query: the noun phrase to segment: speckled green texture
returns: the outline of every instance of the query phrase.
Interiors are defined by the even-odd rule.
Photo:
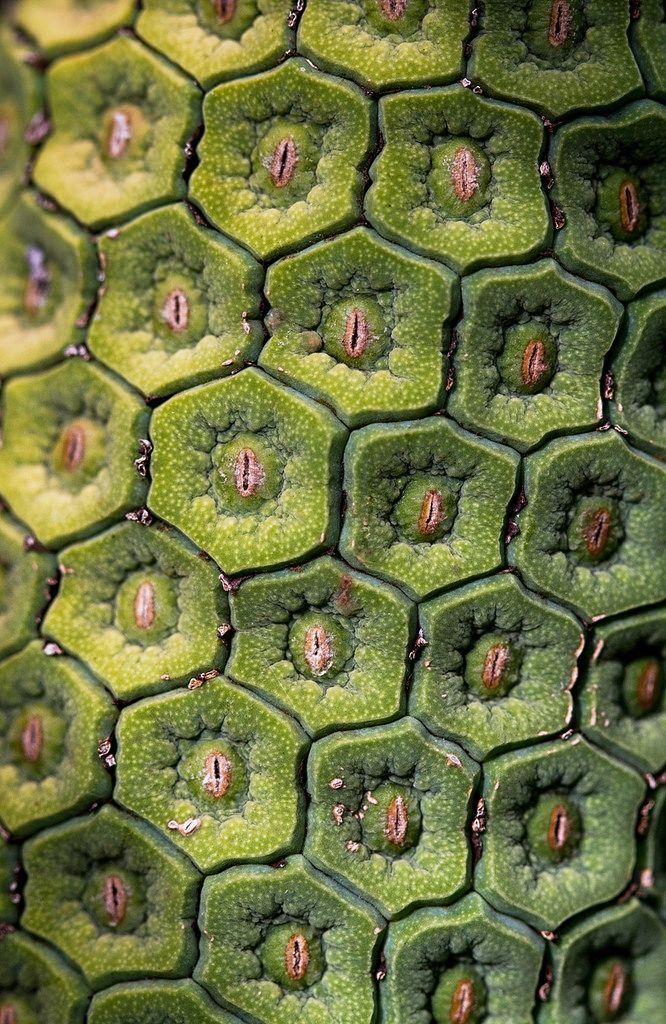
[[[17,23],[37,44],[41,52],[50,58],[101,42],[121,26],[128,25],[133,21],[135,3],[131,0],[71,0],[50,0],[46,9],[41,0],[17,0],[15,14]]]
[[[197,873],[189,861],[146,825],[107,804],[98,813],[58,825],[29,840],[25,847],[25,863],[29,878],[25,892],[26,906],[22,921],[30,932],[49,941],[77,964],[93,990],[136,978],[189,976],[196,958],[196,941],[191,925],[196,913]],[[114,929],[104,918],[104,880],[119,874],[124,878],[128,909],[121,927]]]
[[[33,171],[36,184],[89,227],[96,229],[185,194],[186,185],[182,175],[183,146],[195,130],[199,119],[200,94],[193,84],[167,63],[127,36],[116,36],[113,40],[93,50],[55,62],[47,73],[47,93],[54,129],[39,154]],[[118,135],[117,155],[111,157],[110,150],[115,128]]]
[[[303,1024],[341,1024],[352,1019],[357,1024],[371,1024],[374,1018],[371,971],[375,962],[374,954],[384,922],[375,910],[313,869],[300,855],[275,868],[263,865],[233,868],[204,882],[199,923],[202,932],[201,957],[194,975],[224,1007],[250,1015],[263,1024],[290,1024],[296,1019]],[[287,992],[266,976],[261,957],[261,947],[272,927],[293,922],[296,934],[300,926],[311,926],[320,938],[325,958],[325,970],[319,981],[302,991]]]
[[[140,505],[145,492],[145,484],[132,462],[139,456],[139,439],[145,435],[148,414],[140,399],[96,366],[77,357],[37,375],[17,377],[9,381],[3,393],[4,443],[0,455],[0,474],[4,479],[3,492],[15,514],[24,520],[45,545],[59,545],[99,528],[125,512]]]
[[[580,23],[566,33],[569,37],[563,45],[548,44],[548,28],[552,7],[550,2],[526,4],[523,0],[485,0],[480,31],[474,41],[468,71],[469,77],[492,95],[532,107],[550,118],[557,119],[576,112],[607,108],[640,96],[643,91],[641,76],[626,37],[630,19],[629,6],[622,0],[590,0],[584,4],[572,3],[571,8],[580,13]],[[544,17],[542,32],[537,29],[539,6]],[[539,44],[533,37],[538,33]]]
[[[556,929],[570,916],[619,895],[630,882],[635,858],[635,827],[644,789],[640,775],[578,737],[500,755],[485,766],[483,789],[487,813],[483,856],[476,869],[476,889],[499,910],[520,917],[538,929]],[[576,851],[556,864],[547,863],[528,840],[527,822],[539,795],[560,795],[576,804],[582,823],[582,836]]]
[[[237,82],[220,85],[207,94],[204,104],[205,135],[197,150],[200,160],[190,182],[190,194],[219,229],[243,244],[260,259],[267,259],[294,249],[325,234],[332,234],[352,225],[361,210],[362,167],[369,153],[373,134],[373,110],[367,97],[356,87],[320,72],[303,59],[291,59],[275,69]],[[277,145],[295,134],[298,157],[291,181],[281,188],[273,185],[269,170]]]
[[[566,223],[556,236],[555,253],[568,270],[607,285],[625,302],[650,287],[663,285],[666,280],[666,187],[661,169],[666,155],[666,112],[661,104],[645,99],[604,118],[581,119],[564,126],[554,140],[551,161],[555,182],[551,197],[563,211]],[[637,230],[631,241],[617,241],[598,208],[600,187],[609,174],[616,171],[635,176],[645,194],[640,203],[648,209],[645,230]]]
[[[96,800],[110,796],[113,783],[98,754],[99,743],[111,734],[118,714],[108,694],[71,659],[48,657],[36,641],[0,665],[0,731],[7,740],[0,749],[0,818],[14,835],[25,835],[86,809]]]
[[[89,1024],[117,1024],[121,1020],[126,1024],[163,1024],[167,1021],[171,1024],[223,1024],[238,1024],[238,1019],[219,1009],[200,987],[189,980],[155,981],[120,984],[94,996],[87,1017]]]
[[[145,0],[136,27],[139,36],[195,77],[206,89],[220,81],[263,70],[282,58],[295,40],[287,17],[292,8],[292,0],[240,0],[229,21],[222,22],[215,13],[213,0]]]
[[[116,795],[120,803],[151,822],[208,874],[236,861],[257,860],[270,861],[295,850],[300,843],[303,826],[304,801],[296,778],[306,750],[304,734],[290,719],[224,679],[214,679],[197,688],[150,699],[123,710],[118,729],[120,763]],[[217,797],[209,792],[215,776],[208,764],[209,755],[221,752],[232,765],[227,791]],[[174,825],[194,819],[198,824],[191,834],[183,835]]]
[[[664,705],[663,673],[666,662],[666,612],[662,609],[599,625],[595,630],[594,654],[580,697],[582,728],[589,739],[619,757],[636,765],[641,771],[658,773],[663,764],[666,745],[666,709]],[[645,659],[651,659],[653,697],[646,691],[643,696],[644,708],[628,705],[627,685],[633,667],[645,670]]]
[[[280,386],[259,371],[249,369],[226,380],[199,387],[174,398],[154,412],[151,423],[151,436],[155,445],[152,461],[153,479],[150,494],[151,507],[208,551],[229,576],[253,569],[275,567],[304,558],[325,548],[333,540],[337,526],[340,482],[337,476],[347,431],[326,409]],[[252,445],[259,446],[258,462],[269,457],[275,462],[276,484],[267,478],[265,497],[260,486],[256,494],[247,498],[239,496],[232,509],[227,491],[232,470],[238,454]],[[247,511],[239,504],[249,500]]]
[[[40,208],[34,195],[27,193],[18,200],[0,227],[0,374],[36,367],[60,357],[67,346],[83,341],[88,309],[94,298],[96,286],[96,258],[91,240],[71,220]]]
[[[408,418],[435,410],[443,401],[445,356],[450,337],[449,324],[458,306],[458,289],[454,276],[443,267],[389,244],[367,228],[359,228],[280,261],[269,269],[265,291],[271,306],[266,322],[272,335],[260,354],[259,364],[281,380],[330,405],[344,422],[353,428],[378,419]],[[355,310],[359,310],[369,337],[361,336],[359,356],[348,355],[344,343],[348,323]]]
[[[0,213],[4,213],[20,187],[25,164],[31,151],[30,145],[25,138],[25,134],[39,110],[41,99],[41,83],[37,74],[25,63],[26,47],[20,46],[4,26],[0,26]]]
[[[11,843],[0,833],[0,924],[14,924],[17,920],[19,915],[18,898],[18,866],[19,848],[17,844]]]
[[[386,946],[387,978],[381,990],[382,1020],[389,1024],[414,1024],[433,1019],[431,1015],[432,996],[440,976],[457,965],[475,969],[486,989],[487,1013],[482,1019],[493,1024],[530,1024],[533,993],[537,985],[543,950],[543,941],[523,924],[496,913],[477,894],[470,894],[453,907],[419,909],[407,918],[390,924]]]
[[[386,144],[369,171],[373,182],[364,205],[369,222],[382,234],[423,254],[441,260],[463,275],[486,265],[526,261],[545,248],[551,232],[545,199],[541,190],[538,166],[544,131],[536,115],[503,103],[493,102],[457,85],[442,90],[408,91],[380,99],[380,129]],[[474,143],[484,153],[490,167],[490,182],[478,197],[482,205],[473,212],[450,215],[443,184],[437,176],[441,161],[438,150],[448,142],[464,150]]]
[[[606,956],[618,957],[629,965],[629,979],[634,995],[620,1019],[627,1024],[643,1024],[647,1021],[659,1019],[663,1012],[666,984],[663,967],[666,954],[666,930],[655,914],[634,899],[624,905],[607,908],[563,931],[560,943],[553,947],[554,979],[549,1001],[542,1009],[541,1020],[547,1024],[586,1024],[590,1021],[589,986],[591,971]]]
[[[471,861],[463,831],[468,815],[470,798],[478,766],[456,745],[431,737],[418,722],[406,717],[398,723],[329,736],[316,742],[308,766],[308,785],[312,797],[305,848],[308,859],[373,902],[387,916],[393,916],[422,903],[451,903],[470,886]],[[420,810],[421,827],[412,844],[397,844],[388,852],[377,851],[365,831],[364,817],[372,811],[373,791],[388,783],[396,783]]]
[[[650,811],[649,825],[640,866],[640,884],[639,895],[648,896],[659,912],[662,920],[666,920],[666,790],[662,787],[654,794]]]
[[[566,274],[553,260],[544,260],[525,268],[484,269],[463,281],[463,319],[458,330],[458,344],[453,363],[456,385],[449,400],[448,411],[461,424],[499,441],[507,442],[521,451],[535,445],[550,433],[580,431],[597,424],[603,413],[599,385],[605,355],[614,340],[622,314],[622,305],[606,290]],[[517,329],[526,332],[522,343],[553,337],[556,349],[554,374],[537,390],[523,394],[511,378],[523,379],[523,343],[515,353],[509,352],[513,334]],[[510,354],[512,363],[505,365]]]
[[[415,668],[409,706],[411,714],[421,719],[431,732],[461,743],[473,757],[480,759],[567,728],[573,715],[572,688],[578,675],[577,658],[585,639],[580,626],[573,616],[531,595],[513,575],[506,574],[487,581],[480,581],[427,602],[420,608],[420,623],[427,645]],[[475,652],[486,637],[492,637],[492,644],[504,646],[516,663],[515,676],[505,694],[500,682],[484,689],[482,678],[485,660],[472,676]]]
[[[420,600],[440,590],[498,567],[501,558],[500,539],[506,511],[513,494],[518,459],[512,452],[466,433],[450,421],[435,417],[400,425],[376,424],[353,433],[345,453],[345,481],[347,508],[340,544],[341,553],[351,564],[370,571],[403,587],[410,596]],[[455,495],[455,510],[449,532],[439,540],[412,541],[404,536],[394,514],[410,481],[427,478],[423,491],[432,482]]]
[[[518,517],[519,533],[509,547],[509,558],[519,569],[527,583],[576,607],[589,618],[623,611],[661,600],[666,580],[666,567],[661,556],[666,533],[666,469],[663,464],[630,448],[617,432],[612,430],[554,441],[525,462],[525,491],[527,506]],[[618,547],[595,563],[586,562],[576,554],[571,528],[580,507],[588,502],[591,509],[602,508],[607,498],[616,506],[621,525]]]
[[[631,25],[630,38],[635,56],[643,74],[649,95],[662,101],[666,100],[666,68],[663,58],[666,46],[666,14],[662,0],[641,0],[640,9],[640,17]]]
[[[48,611],[44,632],[87,664],[118,698],[129,700],[184,683],[201,672],[224,665],[225,655],[218,631],[228,617],[227,602],[212,561],[201,559],[193,546],[174,531],[127,522],[81,544],[66,549],[60,554],[64,572],[57,598]],[[142,612],[140,603],[142,595],[149,606]]]
[[[56,559],[52,555],[26,546],[28,534],[4,514],[0,514],[0,655],[5,656],[22,647],[37,633],[42,610],[48,600],[50,583],[56,580]]]
[[[96,356],[146,395],[162,396],[233,372],[257,356],[264,337],[260,320],[262,269],[251,256],[216,233],[197,225],[184,206],[168,206],[134,220],[117,235],[113,231],[99,241],[105,268],[104,290],[89,333],[89,346]]]
[[[50,949],[19,932],[3,936],[0,963],[0,1012],[13,1013],[18,1021],[43,1021],[47,1024],[83,1024],[87,999],[86,988],[78,974]]]
[[[613,364],[614,385],[613,410],[616,422],[627,430],[633,443],[663,457],[666,453],[666,291],[659,291],[628,305],[625,336]]]
[[[350,77],[374,91],[423,85],[447,85],[463,75],[464,64],[464,44],[469,34],[470,0],[434,0],[424,3],[417,0],[408,5],[404,16],[392,21],[381,17],[376,0],[310,0],[301,19],[298,35],[298,49],[320,67]]]

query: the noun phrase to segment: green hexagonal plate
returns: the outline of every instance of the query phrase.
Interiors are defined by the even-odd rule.
[[[24,858],[28,879],[25,892],[26,907],[21,921],[27,929],[56,946],[83,974],[94,991],[116,982],[137,978],[189,976],[196,960],[196,942],[192,927],[196,911],[198,875],[191,863],[146,825],[106,804],[97,814],[71,820],[46,831],[26,842]]]
[[[434,738],[410,717],[398,722],[374,728],[335,734],[315,742],[309,762],[308,786],[311,797],[305,853],[313,863],[373,902],[387,916],[393,916],[424,902],[451,903],[470,886],[471,850],[465,831],[477,766],[456,745]]]
[[[51,586],[57,582],[57,563],[52,555],[34,548],[28,541],[28,535],[5,515],[0,513],[0,656],[5,656],[22,647],[36,634],[42,611],[48,600]]]
[[[520,532],[509,547],[509,560],[518,567],[528,584],[580,609],[589,618],[616,613],[660,600],[664,594],[666,567],[660,555],[666,534],[666,466],[630,448],[614,430],[556,440],[525,461],[526,508],[518,518]]]
[[[400,585],[410,596],[420,600],[439,590],[499,567],[505,516],[515,487],[518,456],[512,451],[472,436],[444,418],[435,417],[399,425],[375,424],[353,433],[345,453],[345,481],[347,508],[339,550],[348,562]]]
[[[267,275],[266,295],[272,307],[266,321],[272,336],[261,352],[259,364],[281,380],[330,405],[347,425],[354,427],[380,419],[402,419],[430,412],[443,405],[447,350],[451,333],[448,326],[458,306],[458,288],[454,277],[443,267],[389,244],[367,228],[359,228],[274,264]]]
[[[626,329],[621,346],[613,362],[614,388],[612,408],[613,420],[628,432],[633,442],[662,457],[666,454],[666,340],[666,291],[661,291],[629,304],[627,314]]]
[[[21,196],[0,228],[0,370],[3,375],[19,370],[36,367],[55,360],[67,347],[83,340],[88,310],[95,297],[97,262],[91,239],[70,220],[41,208],[34,196],[29,193]]]
[[[574,712],[571,691],[577,677],[577,657],[585,639],[580,625],[573,616],[526,591],[512,574],[505,574],[436,598],[420,607],[420,623],[427,645],[415,667],[409,707],[411,713],[422,721],[431,732],[459,742],[477,760],[567,728]]]
[[[568,270],[606,285],[623,301],[630,300],[646,289],[666,283],[666,186],[661,170],[666,154],[666,111],[661,103],[645,100],[630,105],[606,118],[581,119],[564,126],[554,138],[551,161],[555,184],[551,196],[564,213],[565,225],[556,235],[556,254]]]
[[[383,6],[389,11],[388,17],[382,13],[382,0],[309,0],[299,26],[298,50],[327,70],[355,80],[374,91],[423,85],[445,85],[461,77],[464,69],[464,44],[470,32],[470,0],[419,0],[405,5],[401,16],[397,4],[384,0]]]
[[[664,64],[663,55],[666,44],[666,14],[662,0],[641,0],[638,19],[633,21],[630,31],[630,40],[637,60],[647,85],[648,93],[656,99],[666,100],[666,68]]]
[[[551,119],[558,119],[577,112],[610,107],[640,96],[643,92],[642,80],[627,39],[631,11],[623,0],[591,0],[583,5],[571,0],[541,0],[528,4],[521,0],[485,0],[479,33],[474,41],[468,76],[492,95],[534,108]]]
[[[10,204],[21,182],[30,153],[30,143],[26,142],[25,134],[30,128],[34,118],[39,115],[41,99],[41,83],[39,77],[26,61],[27,53],[25,47],[18,44],[9,31],[3,28],[0,33],[0,212],[4,212],[6,206]]]
[[[50,0],[47,10],[41,0],[18,0],[13,13],[17,23],[37,44],[41,52],[49,58],[98,43],[122,26],[130,24],[133,18],[135,5],[133,0],[96,0],[92,3],[88,0]]]
[[[347,434],[343,426],[324,408],[274,382],[257,370],[248,369],[228,379],[201,386],[171,399],[154,412],[150,428],[155,447],[152,459],[153,481],[149,496],[150,508],[175,525],[209,553],[229,576],[253,569],[276,567],[309,557],[336,540],[338,526],[339,466]]]
[[[605,354],[612,345],[624,309],[607,290],[568,275],[553,260],[544,260],[525,268],[486,269],[466,279],[462,286],[464,315],[457,329],[458,343],[453,363],[455,386],[448,401],[448,411],[460,424],[500,441],[507,442],[522,451],[540,442],[549,433],[580,431],[595,425],[602,416],[600,388]]]
[[[386,144],[370,169],[373,183],[364,206],[370,223],[386,237],[442,261],[462,275],[487,265],[527,261],[546,246],[550,233],[550,219],[539,176],[538,163],[543,141],[543,127],[534,113],[481,97],[459,85],[439,90],[407,91],[380,99],[380,129]]]
[[[198,226],[185,206],[170,206],[145,215],[99,240],[105,268],[104,290],[89,332],[89,347],[97,357],[148,396],[162,396],[233,372],[258,355],[264,336],[260,318],[263,271],[250,256],[217,233]]]
[[[144,0],[136,27],[139,36],[191,74],[207,89],[224,79],[234,78],[265,69],[276,63],[294,44],[294,35],[290,23],[289,14],[292,8],[292,0]]]
[[[223,1006],[265,1024],[290,1024],[297,1019],[300,1024],[369,1024],[375,1020],[372,972],[375,961],[375,950],[384,922],[370,906],[330,882],[300,857],[292,857],[277,868],[263,865],[232,868],[204,882],[199,923],[202,933],[201,956],[194,975]],[[324,960],[312,980],[305,974],[302,987],[286,988],[267,974],[263,960],[266,941],[275,933],[278,940],[284,931],[288,943],[291,927],[296,936],[308,931],[310,959]]]
[[[122,1021],[126,1024],[163,1024],[167,1021],[171,1024],[232,1024],[239,1024],[238,1019],[221,1010],[198,985],[188,979],[173,981],[155,981],[131,983],[117,985],[94,996],[87,1016],[88,1024],[117,1024]]]
[[[17,377],[8,382],[3,395],[4,425],[4,446],[0,453],[0,474],[4,476],[3,493],[16,515],[24,520],[43,544],[56,546],[106,524],[123,513],[140,505],[145,495],[145,484],[133,463],[139,452],[139,441],[147,426],[148,412],[138,397],[97,367],[75,357],[39,375]]]
[[[401,714],[408,652],[414,624],[413,608],[400,592],[369,577],[352,572],[345,564],[326,556],[296,572],[289,570],[245,580],[231,596],[232,623],[235,631],[227,672],[229,676],[259,693],[297,717],[310,734],[318,735],[339,728],[385,721]]]
[[[94,801],[111,795],[111,779],[100,758],[98,747],[114,728],[117,712],[110,698],[72,659],[44,655],[40,641],[35,642],[0,665],[0,732],[3,742],[0,752],[0,818],[14,834],[24,835],[84,810]]]
[[[656,906],[660,913],[662,920],[666,920],[666,787],[662,784],[655,794],[650,810],[649,827],[640,858],[640,896],[649,898]]]
[[[305,736],[292,720],[223,679],[215,679],[195,689],[148,699],[123,710],[118,728],[119,741],[116,797],[124,806],[144,817],[188,855],[207,874],[242,860],[270,860],[294,851],[301,840],[304,803],[297,776],[306,750]]]
[[[119,36],[97,48],[56,62],[47,72],[47,88],[54,129],[39,153],[33,172],[36,184],[90,228],[97,229],[158,204],[184,196],[186,189],[184,144],[198,127],[200,96],[198,89],[171,65],[128,36]]]
[[[568,917],[618,896],[630,882],[636,856],[635,826],[646,787],[638,774],[589,745],[578,735],[572,739],[503,754],[485,765],[483,789],[487,815],[483,854],[476,869],[475,886],[496,909],[518,916],[539,929],[557,929]],[[565,845],[574,830],[573,814],[579,818],[580,837],[570,850]],[[547,820],[538,814],[540,803],[557,800]],[[562,801],[570,809],[558,818],[556,812]],[[543,836],[534,837],[531,829],[545,825]],[[559,863],[547,852],[559,846]]]
[[[361,171],[373,140],[372,106],[369,99],[356,86],[323,74],[302,58],[294,58],[264,74],[217,86],[204,100],[205,134],[197,149],[201,161],[191,177],[190,194],[214,224],[261,259],[269,259],[352,225],[360,213],[363,179]]]
[[[10,1021],[56,1021],[60,1024],[84,1024],[88,993],[79,975],[49,948],[20,932],[11,932],[2,936],[0,948],[2,952],[0,959],[0,1014]]]

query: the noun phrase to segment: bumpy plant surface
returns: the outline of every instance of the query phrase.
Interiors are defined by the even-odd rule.
[[[0,1024],[662,1024],[666,1005],[666,21],[663,0],[248,0],[9,0],[0,22]]]

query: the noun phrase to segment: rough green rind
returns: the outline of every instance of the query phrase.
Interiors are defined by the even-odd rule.
[[[15,835],[25,835],[86,809],[93,801],[108,797],[111,792],[111,779],[101,760],[98,748],[114,729],[117,712],[108,695],[72,659],[46,656],[38,640],[0,665],[0,728],[4,741],[0,754],[0,818]],[[41,742],[35,756],[29,744],[22,743],[22,733],[35,715],[41,722]]]
[[[201,957],[193,975],[225,1007],[266,1024],[291,1024],[297,1018],[300,1024],[370,1024],[375,1018],[371,972],[375,964],[375,950],[385,922],[369,905],[329,881],[300,857],[294,857],[277,867],[261,865],[232,868],[204,883],[199,924],[202,932]],[[319,982],[299,992],[286,992],[263,974],[257,951],[271,922],[288,921],[307,923],[322,935],[327,966]]]
[[[223,1024],[239,1024],[238,1019],[221,1010],[198,985],[188,979],[173,981],[147,981],[117,985],[94,996],[87,1015],[88,1024],[117,1024],[121,1021],[125,1024],[163,1024],[167,1021],[171,1024]]]
[[[570,916],[618,896],[630,882],[636,858],[636,821],[646,787],[638,773],[605,755],[578,736],[567,741],[527,748],[500,756],[485,764],[483,790],[487,814],[483,854],[475,872],[475,887],[496,909],[519,917],[539,929],[555,930]],[[554,866],[543,859],[528,841],[525,816],[530,814],[538,793],[562,795],[575,803],[582,820],[582,837],[577,850]]]
[[[198,874],[189,861],[145,824],[107,804],[97,814],[72,820],[47,830],[25,843],[24,861],[28,877],[22,923],[27,930],[55,945],[79,968],[94,991],[120,981],[154,977],[189,977],[196,958],[196,940],[191,926],[196,914]],[[122,871],[131,874],[135,888],[130,893],[136,920],[128,931],[100,925],[84,905],[95,869],[104,872]]]
[[[666,100],[666,63],[663,58],[666,47],[666,17],[662,0],[641,0],[639,11],[641,16],[631,25],[630,38],[635,56],[642,71],[647,87],[648,92],[654,99]]]
[[[119,745],[116,800],[149,821],[192,859],[200,870],[208,874],[239,861],[269,861],[297,850],[303,836],[304,798],[297,779],[307,747],[305,735],[292,720],[225,680],[217,678],[196,688],[145,700],[123,710],[117,732]],[[208,796],[205,786],[210,780],[205,757],[217,749],[238,759],[245,774],[243,790],[232,798]],[[196,823],[191,833],[177,826],[192,820]],[[232,768],[230,790],[235,781]]]
[[[619,350],[613,362],[614,392],[611,408],[614,421],[628,432],[631,441],[659,456],[666,456],[666,347],[664,340],[666,333],[666,291],[659,291],[630,304],[627,310],[626,330]]]
[[[55,952],[21,932],[11,932],[0,937],[0,1009],[10,1007],[19,1021],[37,1021],[41,1024],[83,1024],[88,997],[87,991],[80,977]]]
[[[18,890],[19,848],[17,844],[9,843],[3,831],[0,835],[0,925],[15,924],[19,917]]]
[[[22,182],[22,178],[31,150],[31,144],[25,140],[25,134],[34,123],[32,119],[38,117],[41,100],[41,83],[37,73],[27,64],[28,50],[23,46],[19,45],[5,26],[0,29],[0,214],[12,202]]]
[[[660,914],[662,920],[666,921],[666,788],[662,787],[655,793],[650,813],[648,831],[640,860],[640,882],[639,895],[648,898],[654,905]]]
[[[213,562],[202,559],[196,549],[186,540],[162,525],[148,527],[135,523],[124,523],[81,544],[65,549],[60,556],[63,575],[57,597],[48,610],[42,630],[83,661],[120,699],[129,700],[179,685],[202,672],[223,666],[226,655],[218,631],[228,616],[228,605]],[[137,627],[135,604],[140,586],[147,580],[152,585],[154,627]]]
[[[38,631],[40,615],[48,599],[51,585],[55,583],[57,566],[55,557],[28,544],[28,534],[4,514],[0,514],[0,656],[5,656],[23,647]]]
[[[133,0],[97,0],[93,3],[80,0],[50,0],[46,10],[42,0],[18,0],[13,13],[17,23],[37,44],[41,53],[51,58],[101,42],[122,26],[132,24],[135,6]]]

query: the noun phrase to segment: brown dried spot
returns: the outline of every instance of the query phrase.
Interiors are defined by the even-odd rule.
[[[28,316],[35,316],[47,303],[51,287],[51,277],[48,267],[47,258],[45,252],[37,246],[31,245],[26,248],[25,256],[28,270],[28,274],[24,294],[24,308]]]
[[[521,365],[521,377],[525,385],[532,387],[538,384],[540,380],[549,369],[545,346],[542,340],[536,338],[530,340],[525,348],[522,358]]]
[[[137,628],[144,630],[150,629],[154,624],[156,615],[155,598],[155,592],[153,584],[148,580],[144,580],[139,586],[136,591],[133,606],[134,618]]]
[[[21,747],[25,760],[31,763],[37,762],[41,755],[43,747],[43,722],[39,715],[33,714],[28,719],[21,733]]]
[[[384,17],[391,21],[398,21],[405,15],[409,0],[378,0],[379,6]]]
[[[456,985],[452,995],[449,1017],[451,1024],[466,1024],[470,1021],[475,1008],[476,1002],[474,987],[473,982],[469,979],[462,978]]]
[[[269,171],[272,182],[275,187],[280,188],[287,186],[293,180],[298,160],[298,151],[294,140],[289,136],[280,141],[276,147],[270,162]]]
[[[18,1024],[18,1016],[15,1007],[9,1003],[0,1007],[0,1024]]]
[[[132,134],[132,123],[129,111],[124,108],[118,108],[111,112],[106,140],[106,153],[112,159],[118,159],[124,156],[131,140]]]
[[[443,502],[441,493],[434,490],[428,490],[425,494],[422,503],[418,521],[418,529],[420,534],[428,536],[436,532],[445,517]]]
[[[363,311],[357,308],[353,308],[347,312],[343,340],[343,349],[350,358],[360,358],[366,352],[370,339],[370,333],[367,319]]]
[[[304,658],[314,675],[321,676],[330,668],[334,658],[331,635],[319,624],[314,624],[307,629],[304,645]]]
[[[203,784],[207,792],[216,799],[223,797],[227,792],[231,784],[232,778],[232,764],[230,760],[225,754],[218,752],[210,752],[205,759]]]
[[[214,10],[218,20],[221,24],[225,24],[231,21],[236,13],[237,5],[237,0],[214,0],[213,4]]]
[[[402,846],[405,841],[409,822],[409,817],[406,803],[404,799],[401,795],[397,795],[390,802],[386,811],[384,833],[391,844],[398,846]]]
[[[627,974],[622,964],[616,961],[612,964],[602,991],[602,1005],[607,1019],[613,1019],[619,1012],[622,1007],[627,987]]]
[[[464,203],[468,202],[475,194],[478,188],[478,168],[473,153],[465,147],[461,147],[455,152],[451,167],[451,179],[457,198]]]
[[[660,664],[657,659],[651,658],[644,666],[639,675],[636,693],[637,701],[641,709],[645,711],[649,711],[653,710],[660,696],[661,670]]]
[[[560,853],[564,850],[571,835],[572,827],[571,821],[566,807],[562,804],[557,804],[551,812],[549,821],[548,832],[548,843],[552,851],[556,853]]]
[[[549,43],[554,47],[558,47],[567,42],[571,35],[574,21],[572,8],[569,0],[553,0],[551,8],[551,12],[548,36]]]
[[[265,481],[265,473],[254,452],[251,448],[243,448],[237,455],[234,468],[234,482],[238,494],[243,497],[251,497],[257,493]]]
[[[285,967],[288,977],[293,981],[299,981],[304,978],[308,968],[310,960],[309,946],[306,937],[300,933],[296,933],[289,938],[285,948],[284,959]]]
[[[126,911],[128,894],[125,886],[122,880],[119,876],[112,874],[105,878],[103,889],[103,903],[108,918],[108,922],[111,927],[116,927],[123,921]]]
[[[351,593],[353,585],[353,578],[345,573],[340,579],[339,589],[335,599],[336,606],[343,611],[348,609],[352,602],[352,598]]]
[[[497,689],[502,684],[504,675],[510,656],[510,650],[508,646],[504,644],[496,644],[489,649],[486,655],[482,671],[482,682],[485,688],[491,690]]]
[[[630,180],[625,180],[620,185],[619,194],[620,220],[622,228],[626,233],[632,233],[639,227],[641,210],[636,187]]]
[[[168,294],[162,307],[161,314],[163,319],[172,331],[179,333],[187,329],[189,322],[189,301],[186,293],[181,288],[175,288]]]
[[[583,530],[583,536],[588,552],[592,557],[597,558],[603,554],[608,541],[612,523],[610,512],[605,508],[601,507],[593,512],[586,520]]]
[[[62,468],[68,472],[74,472],[81,464],[85,455],[86,441],[85,429],[79,424],[74,423],[67,427],[64,431],[61,437],[60,445],[62,456]]]
[[[10,121],[6,118],[0,118],[0,160],[4,157],[7,150],[8,144],[10,137]]]

